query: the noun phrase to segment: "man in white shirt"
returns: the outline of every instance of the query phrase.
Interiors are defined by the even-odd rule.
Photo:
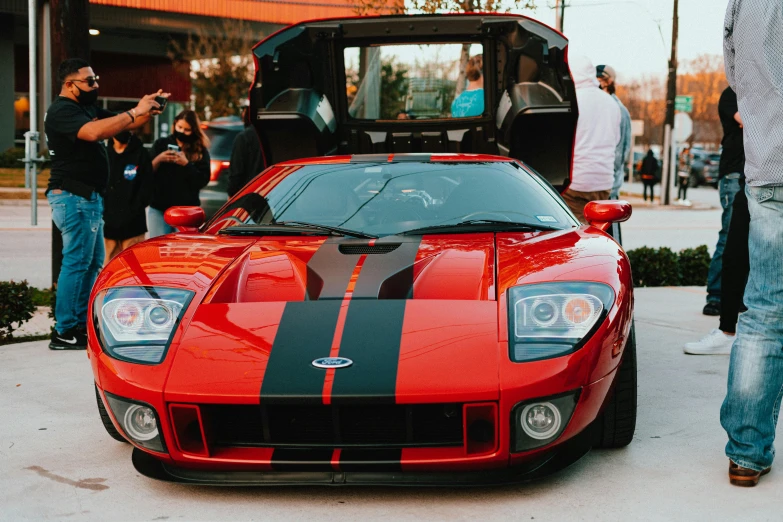
[[[584,207],[589,201],[609,199],[614,182],[616,149],[620,139],[621,112],[618,105],[609,94],[601,90],[596,75],[596,70],[588,57],[576,55],[569,57],[569,65],[575,85],[579,115],[577,124],[572,172],[570,185],[562,195],[567,204],[581,222],[585,222]]]

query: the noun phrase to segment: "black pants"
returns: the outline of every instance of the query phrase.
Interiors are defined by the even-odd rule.
[[[689,182],[689,178],[687,177],[678,176],[678,199],[683,200],[687,199],[687,190]]]
[[[647,181],[649,180],[643,180],[643,195],[644,201],[647,201],[647,192],[649,187],[650,197],[650,201],[653,202],[654,200],[654,189],[655,181],[653,180]]]
[[[734,199],[731,218],[723,255],[723,261],[721,277],[721,310],[719,330],[729,333],[735,333],[739,311],[743,304],[743,298],[749,272],[749,254],[748,243],[750,219],[744,181],[740,181],[740,188]]]

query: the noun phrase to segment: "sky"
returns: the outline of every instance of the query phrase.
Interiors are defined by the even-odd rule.
[[[607,64],[615,67],[618,83],[650,74],[665,76],[667,72],[667,64],[670,54],[673,6],[673,0],[568,0],[564,20],[564,31],[570,42],[570,52],[582,54],[591,58],[594,64]],[[680,64],[701,54],[722,54],[723,22],[727,0],[679,0],[679,23],[678,60]],[[554,27],[555,21],[554,0],[535,0],[538,5],[536,11],[520,12]]]

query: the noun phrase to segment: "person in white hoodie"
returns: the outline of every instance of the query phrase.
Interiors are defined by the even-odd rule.
[[[580,221],[585,222],[584,207],[590,201],[608,199],[614,182],[615,151],[620,140],[620,127],[621,115],[620,108],[610,95],[601,90],[596,75],[596,70],[590,59],[584,56],[576,55],[569,57],[569,66],[575,85],[579,115],[577,124],[571,182],[567,189],[563,192],[562,197]]]

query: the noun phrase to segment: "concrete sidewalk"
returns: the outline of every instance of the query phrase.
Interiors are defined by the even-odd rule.
[[[0,347],[0,420],[0,511],[1,521],[44,520],[310,520],[536,520],[611,520],[780,520],[783,471],[776,468],[753,490],[730,486],[726,476],[728,462],[722,451],[727,438],[719,425],[719,408],[725,393],[728,356],[696,357],[682,354],[682,343],[696,339],[718,324],[716,319],[700,315],[705,293],[702,288],[656,288],[636,290],[636,321],[639,368],[639,413],[635,441],[627,449],[593,451],[568,469],[539,482],[514,486],[473,489],[301,488],[242,488],[188,487],[157,482],[140,476],[130,463],[130,446],[113,441],[104,431],[96,409],[91,369],[84,352],[50,352],[42,342]]]

